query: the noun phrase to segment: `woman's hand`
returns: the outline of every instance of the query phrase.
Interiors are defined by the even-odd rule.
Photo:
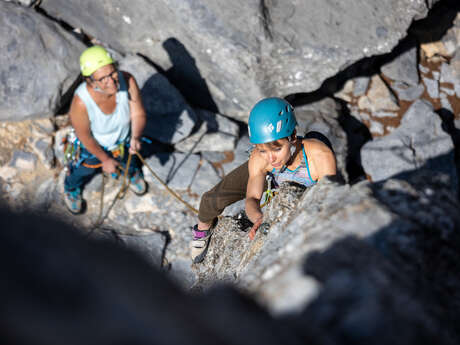
[[[140,151],[141,147],[141,143],[140,138],[131,137],[129,151],[131,154],[135,154],[135,153]]]
[[[249,232],[248,237],[249,235],[250,240],[253,240],[255,236],[257,230],[260,226],[261,225],[263,220],[263,216],[259,216],[261,217],[255,222],[253,226]]]
[[[117,167],[119,164],[116,160],[110,157],[109,157],[103,161],[102,162],[102,171],[109,174],[116,173]]]

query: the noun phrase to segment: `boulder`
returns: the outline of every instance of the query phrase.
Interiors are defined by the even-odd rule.
[[[417,65],[417,48],[414,43],[411,48],[399,55],[393,60],[391,62],[387,63],[381,67],[381,70],[384,75],[395,81],[403,82],[411,86],[415,86],[419,83],[419,79]]]
[[[452,185],[456,190],[457,177],[455,172],[454,149],[451,137],[442,128],[442,122],[440,116],[434,112],[431,105],[421,100],[416,100],[403,116],[400,126],[384,137],[375,138],[364,145],[361,150],[362,165],[367,175],[374,181],[381,181],[397,175],[406,175],[415,170],[422,169],[427,169],[435,173],[447,173],[451,178]]]
[[[220,114],[215,114],[202,109],[197,109],[196,112],[201,122],[201,124],[197,132],[175,145],[176,150],[183,152],[196,153],[206,151],[210,152],[215,151],[220,152],[229,151],[233,151],[238,136],[239,130],[238,124]]]
[[[395,98],[385,83],[379,75],[374,75],[371,80],[371,83],[367,94],[360,97],[358,101],[358,105],[361,110],[369,110],[372,114],[382,110],[396,111],[400,109]]]
[[[90,35],[124,53],[132,52],[141,53],[157,64],[173,78],[183,76],[190,92],[187,98],[206,99],[203,103],[214,104],[218,107],[211,110],[242,119],[247,119],[248,111],[261,97],[312,91],[318,89],[325,79],[331,77],[362,58],[387,53],[406,35],[407,28],[415,18],[419,19],[426,15],[431,4],[424,1],[398,0],[371,3],[361,0],[345,5],[339,2],[325,2],[321,0],[314,0],[307,2],[265,2],[229,1],[137,0],[129,3],[119,0],[111,1],[69,0],[64,3],[58,0],[43,0],[40,5],[46,12],[76,28],[81,28]]]
[[[422,83],[416,84],[418,85],[412,86],[408,85],[402,82],[392,82],[391,86],[392,90],[396,92],[397,95],[399,100],[410,101],[414,101],[420,97],[423,93],[425,89],[423,84]]]
[[[135,78],[141,91],[142,100],[147,114],[147,125],[143,133],[164,143],[173,144],[189,136],[197,123],[198,119],[193,109],[188,105],[183,97],[177,89],[161,74],[152,66],[139,56],[135,55],[131,55],[124,58],[119,61],[119,69],[130,72]]]
[[[270,224],[267,234],[259,232],[251,243],[246,233],[238,230],[233,219],[222,219],[213,235],[205,262],[193,266],[198,278],[195,288],[207,289],[223,282],[232,282],[240,289],[252,295],[274,315],[290,315],[290,320],[300,316],[306,324],[326,329],[336,344],[345,338],[366,343],[413,343],[420,339],[420,324],[425,331],[424,337],[435,339],[439,336],[449,343],[458,337],[455,320],[458,316],[458,303],[444,305],[445,297],[450,301],[451,286],[460,286],[460,280],[454,277],[460,244],[458,202],[445,181],[420,173],[410,182],[393,178],[384,183],[374,184],[364,181],[351,186],[338,184],[326,178],[307,190],[294,185],[283,185],[279,193],[264,212],[264,220]],[[381,330],[388,324],[402,328],[397,337],[383,334]],[[447,275],[449,280],[441,279]]]
[[[0,120],[8,120],[19,121],[27,118],[52,117],[64,101],[63,96],[79,75],[79,56],[85,47],[82,43],[55,23],[32,9],[8,2],[0,1],[0,38],[2,49],[0,60],[2,71],[0,75],[0,97],[2,101],[0,105]]]

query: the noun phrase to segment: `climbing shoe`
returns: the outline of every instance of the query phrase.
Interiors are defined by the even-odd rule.
[[[140,196],[146,193],[147,189],[147,185],[142,175],[138,170],[130,179],[130,182],[129,186],[130,188],[135,194]]]
[[[197,224],[192,228],[193,234],[193,239],[190,244],[191,256],[193,263],[199,263],[203,261],[207,253],[212,233],[212,227],[207,230],[199,230]]]
[[[70,212],[74,214],[78,214],[81,213],[82,209],[82,200],[81,191],[78,187],[77,189],[70,191],[65,191],[64,198],[65,204],[67,208]]]

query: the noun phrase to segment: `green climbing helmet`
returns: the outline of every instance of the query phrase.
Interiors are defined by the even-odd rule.
[[[250,113],[248,124],[250,142],[253,144],[261,144],[270,142],[290,136],[294,131],[297,124],[292,105],[283,99],[276,97],[266,98],[258,102],[252,109]]]
[[[101,67],[114,63],[112,58],[107,50],[101,46],[96,45],[86,49],[80,56],[80,66],[81,72],[83,76],[88,77],[92,75],[95,71]]]

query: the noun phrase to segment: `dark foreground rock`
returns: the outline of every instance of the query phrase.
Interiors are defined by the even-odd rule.
[[[459,337],[455,324],[460,316],[459,295],[454,291],[460,286],[458,252],[460,245],[458,203],[451,191],[447,180],[422,173],[409,182],[401,180],[389,180],[379,185],[362,182],[352,186],[342,185],[326,180],[302,193],[299,187],[287,186],[277,195],[265,214],[265,219],[272,225],[267,235],[258,232],[254,241],[249,241],[246,233],[237,230],[233,222],[224,218],[214,235],[208,256],[203,264],[193,265],[199,277],[195,289],[205,289],[219,282],[231,282],[252,295],[275,315],[299,314],[326,331],[335,341],[348,343],[413,343],[423,339],[429,342],[450,343]],[[398,338],[384,330],[388,327],[402,330]]]
[[[4,209],[0,210],[0,264],[3,276],[0,292],[4,300],[0,313],[7,335],[0,335],[3,344],[260,344],[453,344],[458,343],[460,336],[458,332],[460,279],[458,274],[460,245],[458,206],[441,181],[426,182],[426,175],[411,184],[393,179],[373,188],[368,182],[349,187],[325,181],[305,192],[294,186],[285,187],[267,211],[267,220],[273,224],[268,236],[258,234],[254,242],[247,242],[247,234],[231,227],[219,229],[213,241],[214,249],[201,267],[212,272],[211,263],[217,262],[220,242],[223,257],[233,250],[234,254],[225,264],[214,267],[245,290],[254,293],[252,297],[227,286],[214,287],[193,295],[185,293],[138,254],[112,240],[89,238],[67,224],[48,218],[26,213],[16,214]],[[276,303],[287,290],[305,290],[307,285],[298,285],[304,276],[317,281],[317,291],[310,304],[293,309],[284,307],[284,316],[278,315],[273,303],[264,300],[270,289]],[[271,314],[255,302],[254,297],[270,307]],[[300,196],[296,209],[291,203]]]

